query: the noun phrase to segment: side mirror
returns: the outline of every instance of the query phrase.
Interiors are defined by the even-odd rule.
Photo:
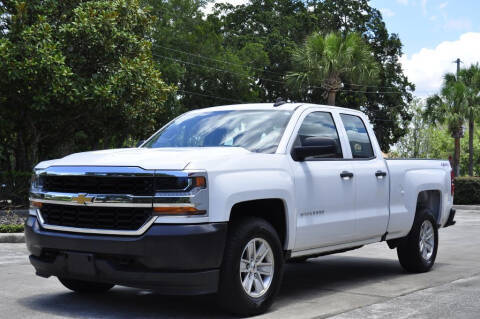
[[[145,141],[146,140],[141,140],[137,142],[136,147],[137,148],[141,146]]]
[[[292,156],[295,161],[304,161],[306,157],[316,156],[325,158],[334,157],[337,153],[337,147],[336,142],[332,139],[317,137],[308,137],[303,140],[302,146],[295,146],[292,152]]]

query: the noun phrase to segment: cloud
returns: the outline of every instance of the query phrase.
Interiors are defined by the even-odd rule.
[[[468,31],[472,30],[472,23],[470,19],[466,18],[460,18],[456,19],[449,19],[445,22],[444,29],[448,31]]]
[[[444,2],[442,3],[437,7],[440,9],[444,9],[448,4],[448,2]]]
[[[393,17],[395,14],[395,12],[388,8],[381,8],[380,11],[384,17]]]
[[[470,32],[462,34],[458,40],[442,42],[433,49],[424,48],[411,56],[403,55],[400,60],[405,73],[408,77],[416,86],[415,96],[425,97],[438,92],[442,85],[443,81],[443,75],[448,72],[455,72],[456,67],[453,61],[459,57],[464,63],[461,67],[467,67],[473,63],[480,62],[480,57],[477,52],[480,52],[480,32]]]
[[[404,5],[408,5],[408,0],[396,0],[397,2],[398,3]]]
[[[427,1],[429,0],[421,0],[421,5],[424,16],[425,15],[427,14]]]

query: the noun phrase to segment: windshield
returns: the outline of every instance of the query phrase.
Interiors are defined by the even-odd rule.
[[[233,111],[218,111],[186,113],[175,120],[155,134],[143,147],[151,148],[172,147],[242,147],[253,152],[270,153],[274,153],[276,150],[292,112],[288,111],[270,110],[248,110],[240,111],[237,110]]]

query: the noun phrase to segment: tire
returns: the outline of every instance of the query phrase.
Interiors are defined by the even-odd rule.
[[[409,272],[416,273],[428,272],[434,264],[436,258],[438,246],[438,227],[432,213],[429,209],[422,209],[417,212],[411,231],[408,236],[401,240],[397,248],[397,253],[401,266]]]
[[[300,256],[302,257],[297,257],[291,258],[287,260],[287,263],[303,263],[307,261],[307,260],[311,258],[307,256]]]
[[[229,232],[220,274],[220,280],[218,294],[220,305],[226,310],[236,315],[249,316],[265,313],[271,305],[280,287],[283,274],[284,259],[282,247],[277,233],[271,224],[260,218],[249,217],[233,223]],[[259,255],[265,255],[262,259],[248,257],[251,251]],[[265,274],[274,271],[271,277]],[[254,259],[253,264],[245,261]],[[265,248],[269,248],[269,252],[265,253]],[[246,289],[242,284],[246,283]],[[250,286],[250,292],[246,291]],[[273,263],[272,267],[267,265]]]
[[[75,292],[80,293],[100,293],[105,292],[109,290],[115,286],[112,284],[85,281],[73,279],[62,278],[58,277],[59,281],[67,288]]]

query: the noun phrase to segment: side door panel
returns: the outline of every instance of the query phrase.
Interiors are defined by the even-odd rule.
[[[355,198],[355,210],[357,221],[356,233],[358,234],[356,240],[365,240],[377,237],[381,237],[385,232],[388,226],[389,216],[389,176],[385,161],[381,154],[375,154],[371,139],[368,131],[363,120],[357,116],[349,114],[340,114],[343,126],[345,130],[352,156],[352,163],[354,174],[354,178],[357,190]]]
[[[308,158],[303,161],[295,161],[290,157],[290,161],[295,181],[295,193],[297,205],[295,251],[317,248],[350,242],[355,238],[355,230],[356,218],[354,210],[355,194],[355,182],[351,179],[345,179],[340,176],[343,171],[352,172],[352,162],[344,160],[342,150],[345,146],[345,142],[339,136],[336,126],[338,126],[338,119],[329,112],[317,110],[319,111],[308,112],[300,118],[299,122],[294,132],[295,140],[289,149],[297,143],[301,143],[302,137],[311,136],[335,139],[340,153],[333,158]]]

